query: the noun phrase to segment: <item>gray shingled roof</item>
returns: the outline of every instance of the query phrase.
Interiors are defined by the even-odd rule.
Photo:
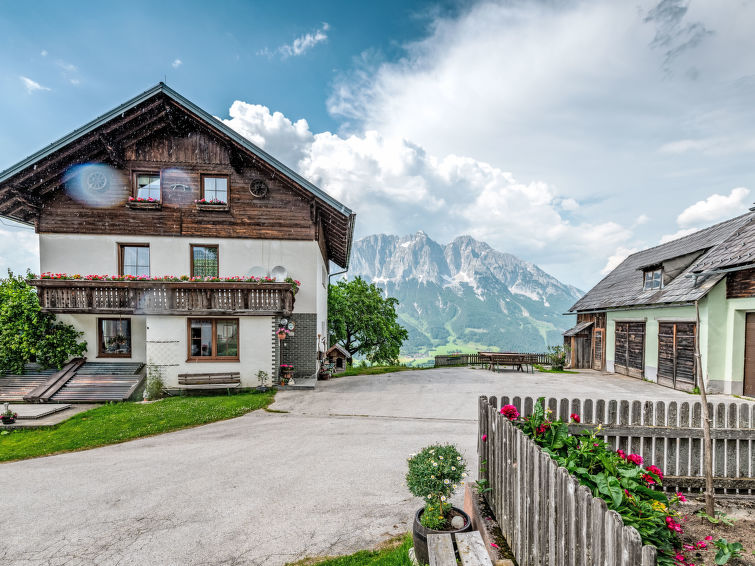
[[[696,273],[735,266],[755,263],[755,217],[737,229],[723,242],[714,248],[694,265],[691,270]]]
[[[575,326],[568,330],[563,332],[563,336],[572,336],[577,334],[583,330],[590,326],[595,322],[591,321],[584,321],[579,323]]]
[[[684,277],[688,273],[704,271],[698,266],[720,265],[709,261],[710,258],[731,258],[738,249],[739,233],[755,240],[755,213],[751,212],[670,242],[632,254],[572,306],[570,311],[598,310],[628,306],[688,302],[702,298],[725,275],[719,274],[696,277]],[[660,290],[643,291],[643,268],[656,265],[695,252],[706,252],[699,259]],[[752,239],[748,251],[752,254]],[[727,254],[724,248],[733,252]]]

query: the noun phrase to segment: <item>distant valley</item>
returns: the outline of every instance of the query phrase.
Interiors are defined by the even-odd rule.
[[[498,251],[469,236],[460,236],[447,245],[437,243],[421,231],[411,236],[373,235],[354,242],[348,277],[360,276],[376,284],[400,301],[398,312],[401,323],[409,332],[409,338],[402,349],[402,356],[409,362],[423,362],[438,354],[493,349],[528,352],[542,352],[549,345],[561,343],[563,331],[573,325],[574,317],[563,315],[584,292],[575,287],[561,282],[538,267],[511,254]]]

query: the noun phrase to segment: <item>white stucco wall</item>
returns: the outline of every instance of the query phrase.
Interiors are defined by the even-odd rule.
[[[112,361],[129,361],[145,363],[147,359],[145,342],[146,336],[146,316],[140,316],[132,315],[121,317],[114,315],[67,314],[66,314],[57,314],[56,319],[62,322],[73,325],[76,329],[84,333],[82,339],[87,342],[87,351],[85,355],[88,361],[99,361],[103,362]],[[97,318],[127,318],[131,320],[132,346],[132,354],[130,358],[121,357],[115,358],[106,357],[98,358],[97,329]]]
[[[219,276],[246,275],[253,266],[261,266],[268,271],[279,265],[286,268],[290,276],[302,282],[295,301],[295,312],[306,313],[316,313],[326,318],[327,300],[327,288],[323,297],[322,277],[323,259],[316,241],[176,237],[121,235],[39,234],[41,272],[53,272],[73,274],[118,274],[118,243],[145,243],[150,245],[150,274],[154,276],[190,274],[190,244],[211,244],[219,246]]]
[[[147,362],[159,366],[165,382],[169,387],[178,385],[178,373],[225,372],[240,372],[242,387],[253,387],[260,385],[256,373],[261,369],[269,374],[268,385],[272,385],[273,359],[273,352],[271,347],[273,335],[273,318],[268,316],[255,316],[239,317],[239,362],[205,362],[187,361],[188,351],[187,318],[178,316],[149,316],[147,322],[146,348]]]

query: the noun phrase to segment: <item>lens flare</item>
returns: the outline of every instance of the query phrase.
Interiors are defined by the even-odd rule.
[[[129,186],[126,178],[119,170],[104,164],[83,164],[70,167],[66,174],[66,192],[74,200],[84,205],[95,208],[110,208],[123,205],[129,196]]]

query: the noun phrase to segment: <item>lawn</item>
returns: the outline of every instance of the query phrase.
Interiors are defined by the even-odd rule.
[[[561,373],[574,374],[580,372],[568,370],[561,370],[550,368],[546,368],[541,365],[535,364],[534,367],[538,372],[547,373]]]
[[[333,558],[311,558],[292,563],[288,566],[309,566],[313,565],[320,566],[413,566],[408,557],[408,551],[412,546],[411,534],[393,539],[384,544],[382,548],[375,551],[360,551],[351,555]]]
[[[41,429],[19,429],[0,432],[0,461],[18,460],[65,452],[87,449],[167,432],[240,416],[251,411],[266,407],[273,401],[274,392],[259,393],[254,392],[203,397],[173,397],[147,404],[128,402],[107,404],[78,414],[54,427]]]

